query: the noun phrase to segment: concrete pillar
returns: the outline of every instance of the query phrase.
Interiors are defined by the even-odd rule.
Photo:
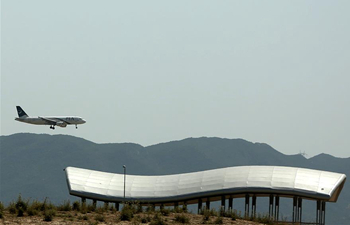
[[[206,209],[209,210],[210,210],[210,200],[209,196],[206,200]]]
[[[323,225],[325,224],[325,201],[317,200],[316,217],[316,224]]]
[[[275,197],[275,216],[274,217],[275,221],[278,221],[279,219],[279,201],[280,199],[278,195]]]
[[[222,197],[221,195],[221,211],[224,212],[225,212],[226,209],[225,208],[226,203],[225,205],[226,201],[224,194]]]
[[[321,202],[322,201],[318,200],[316,202],[316,224],[321,224],[321,217],[320,219],[321,215]]]
[[[325,216],[326,210],[325,212],[326,208],[326,203],[324,200],[322,203],[321,209],[322,207],[321,212],[322,210],[322,225],[326,224],[325,223]]]
[[[252,200],[252,213],[251,215],[254,219],[256,216],[256,195],[253,195]]]
[[[97,204],[97,200],[95,199],[93,199],[93,209],[96,209]]]
[[[297,212],[296,214],[297,210],[297,198],[295,195],[293,198],[293,209],[292,222],[294,223],[298,220],[296,219],[297,217]]]
[[[174,210],[177,211],[178,209],[178,205],[179,203],[178,202],[174,202]]]
[[[245,199],[245,216],[246,218],[249,217],[249,206],[250,198],[249,194],[246,194]]]
[[[184,201],[183,204],[183,211],[187,212],[187,201]]]
[[[120,207],[119,209],[120,205],[119,207],[119,202],[116,202],[115,205],[116,211],[119,211]]]
[[[108,210],[109,204],[109,202],[105,201],[104,204],[104,209],[107,210]]]
[[[302,219],[302,199],[300,196],[298,199],[298,221],[297,222],[301,223]]]
[[[270,193],[269,200],[269,217],[272,218],[273,216],[273,208],[274,196],[271,194]]]
[[[87,198],[83,197],[81,199],[81,203],[82,207],[84,205],[86,205],[86,199]]]
[[[232,194],[229,198],[229,211],[232,211],[233,209],[233,201]]]
[[[202,211],[202,201],[201,197],[198,201],[198,213],[199,215]]]

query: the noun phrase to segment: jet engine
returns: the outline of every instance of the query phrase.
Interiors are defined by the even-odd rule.
[[[67,125],[67,124],[61,121],[60,121],[56,123],[57,126],[62,127],[66,127]]]

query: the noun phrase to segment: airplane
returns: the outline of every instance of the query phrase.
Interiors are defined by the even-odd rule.
[[[37,118],[33,117],[29,117],[25,112],[20,106],[16,106],[18,114],[18,118],[15,118],[15,120],[26,123],[38,125],[50,125],[50,129],[55,129],[55,126],[58,126],[64,128],[68,125],[75,125],[76,128],[78,128],[77,125],[86,123],[86,121],[80,117],[74,116],[64,117],[60,116],[52,117],[46,117],[40,116]]]

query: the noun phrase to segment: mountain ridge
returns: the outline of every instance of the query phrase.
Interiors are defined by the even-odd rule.
[[[134,143],[110,143],[98,144],[85,139],[67,135],[56,135],[20,133],[6,136],[0,136],[1,155],[0,160],[0,200],[7,203],[16,199],[20,192],[23,197],[42,199],[48,196],[52,202],[58,202],[75,197],[69,196],[63,169],[70,166],[115,173],[123,173],[122,165],[127,165],[127,174],[150,175],[162,175],[192,172],[233,166],[260,165],[289,166],[323,170],[344,173],[350,177],[350,158],[340,158],[325,154],[321,154],[308,159],[299,154],[295,155],[286,155],[279,152],[268,144],[262,143],[254,143],[241,139],[232,139],[211,137],[189,138],[144,147]],[[350,196],[350,189],[346,183],[337,204],[328,204],[327,209],[332,215],[328,220],[333,222],[340,217],[350,220],[350,208],[348,208]],[[312,217],[314,209],[312,207],[311,211]]]

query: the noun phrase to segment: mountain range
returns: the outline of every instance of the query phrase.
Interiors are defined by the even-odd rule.
[[[61,203],[66,199],[74,200],[78,199],[69,195],[65,175],[63,169],[70,166],[116,173],[123,173],[123,165],[127,165],[127,174],[150,175],[161,175],[200,171],[204,170],[234,166],[251,165],[270,165],[300,167],[343,173],[350,177],[350,158],[339,158],[326,154],[321,154],[308,159],[301,155],[286,155],[279,152],[267,144],[261,143],[254,143],[241,139],[227,139],[211,137],[191,138],[144,147],[138,144],[130,143],[120,143],[98,144],[84,139],[66,135],[58,135],[19,133],[7,136],[0,136],[0,200],[6,204],[17,199],[19,194],[26,199],[35,199],[42,200],[47,197],[54,203]],[[336,203],[327,203],[326,224],[349,224],[350,218],[350,187],[346,182],[342,192]],[[305,220],[312,220],[315,216],[316,205],[314,201],[309,201],[305,205],[303,211]],[[291,200],[281,201],[281,210],[287,218],[292,211]],[[261,205],[266,205],[263,200]]]

